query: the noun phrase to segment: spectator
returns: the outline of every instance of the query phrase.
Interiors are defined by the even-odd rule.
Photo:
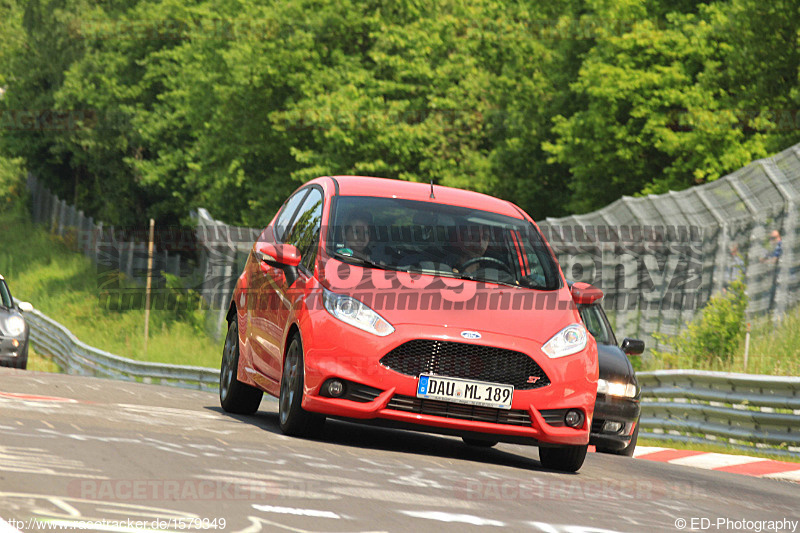
[[[766,262],[772,264],[777,264],[782,254],[782,240],[780,234],[777,230],[773,230],[770,235],[770,241],[773,247],[774,248],[759,260],[763,263]]]
[[[730,283],[743,277],[745,269],[744,261],[739,252],[739,248],[737,243],[730,245],[729,252],[730,255],[725,273],[725,286],[729,285]]]

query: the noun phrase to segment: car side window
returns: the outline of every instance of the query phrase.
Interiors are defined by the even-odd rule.
[[[317,188],[312,188],[298,211],[291,228],[286,233],[284,242],[296,246],[302,257],[301,265],[310,271],[313,271],[319,240],[321,225],[323,198],[322,194]]]
[[[614,344],[612,337],[599,308],[597,305],[586,305],[578,307],[582,319],[588,330],[599,344]]]
[[[4,281],[0,281],[0,305],[6,307],[10,307],[13,305],[11,296],[9,291]]]
[[[277,242],[283,242],[288,230],[291,225],[298,207],[306,196],[309,189],[302,189],[289,198],[285,203],[279,214],[274,226],[275,228],[275,238]]]

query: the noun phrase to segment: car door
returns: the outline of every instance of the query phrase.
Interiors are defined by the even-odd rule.
[[[323,203],[323,195],[320,187],[312,186],[289,226],[279,241],[296,246],[302,258],[297,279],[290,286],[283,271],[278,268],[270,269],[271,277],[265,289],[272,299],[269,303],[269,312],[264,314],[264,337],[268,343],[265,354],[270,375],[279,377],[282,368],[283,338],[291,312],[294,295],[303,293],[307,282],[313,274],[316,252],[319,242]]]
[[[280,379],[280,368],[275,368],[273,363],[276,357],[275,350],[275,332],[271,330],[276,321],[274,315],[278,307],[277,288],[285,282],[285,274],[281,269],[262,262],[258,256],[257,249],[261,242],[279,243],[295,221],[298,210],[309,192],[309,187],[298,191],[287,200],[272,225],[265,230],[252,249],[248,262],[249,298],[246,342],[252,356],[253,365],[257,371],[275,381]]]

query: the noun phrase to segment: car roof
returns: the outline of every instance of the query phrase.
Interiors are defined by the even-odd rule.
[[[492,212],[516,218],[524,218],[520,209],[510,202],[477,192],[437,185],[433,185],[434,199],[430,198],[431,192],[431,184],[392,179],[357,176],[331,176],[338,184],[338,193],[343,196],[366,196],[392,198],[397,198],[451,205]]]

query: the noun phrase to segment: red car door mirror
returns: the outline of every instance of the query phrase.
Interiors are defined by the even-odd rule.
[[[573,301],[577,304],[589,305],[601,299],[604,296],[602,290],[590,284],[583,282],[577,282],[572,285],[571,290]]]

